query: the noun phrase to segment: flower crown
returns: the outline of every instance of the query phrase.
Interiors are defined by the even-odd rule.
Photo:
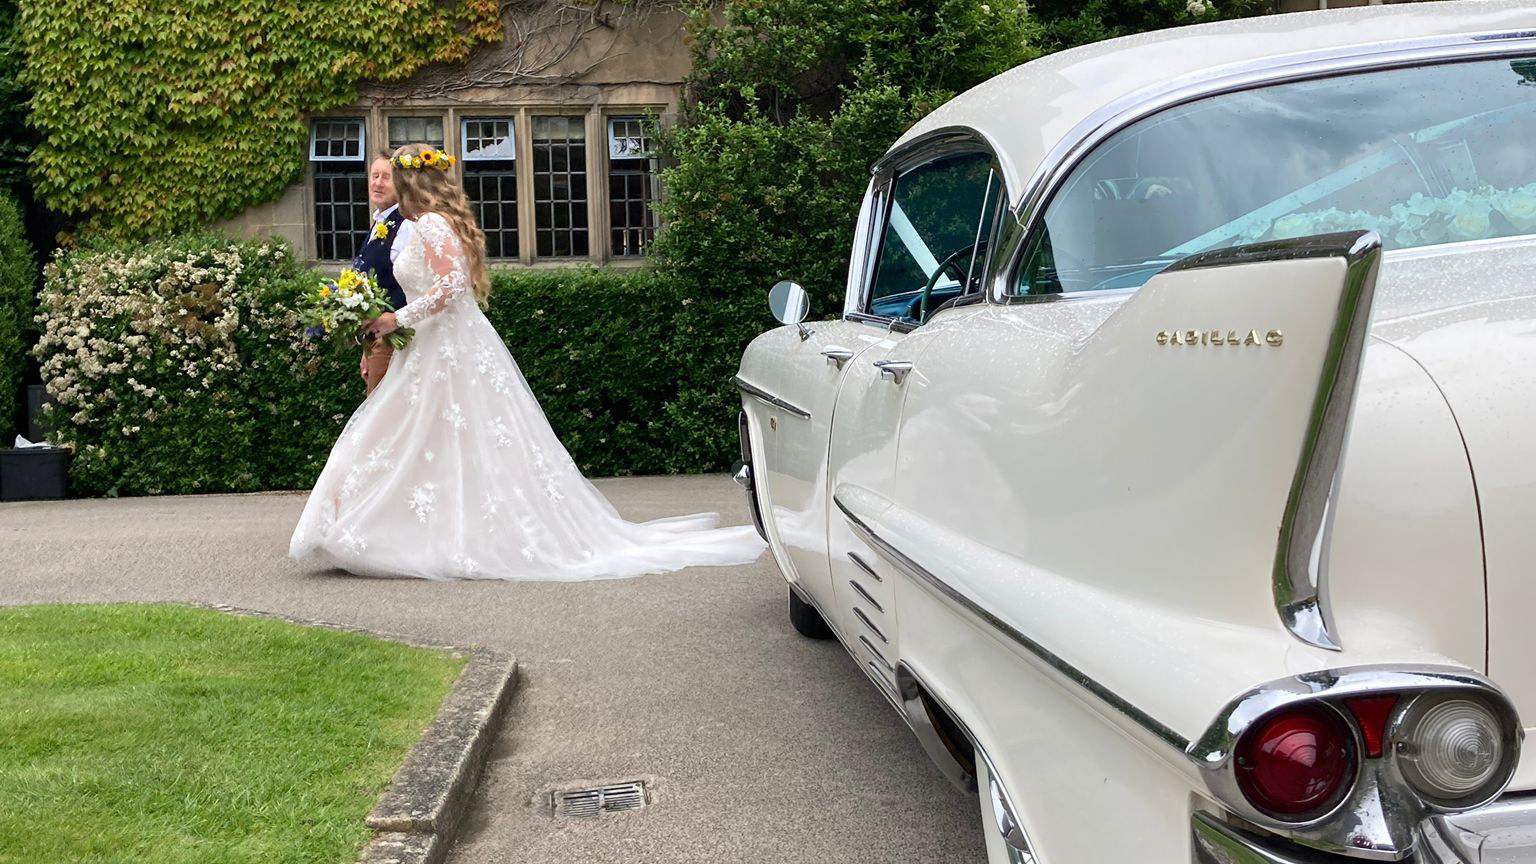
[[[392,165],[399,168],[411,169],[434,168],[444,171],[449,170],[456,162],[455,157],[445,151],[428,148],[416,155],[400,154],[391,159]]]

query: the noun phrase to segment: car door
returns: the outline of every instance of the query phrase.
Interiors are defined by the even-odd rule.
[[[892,578],[851,517],[853,512],[869,512],[894,491],[897,437],[909,379],[922,374],[920,364],[924,319],[934,317],[940,305],[978,299],[986,245],[998,206],[1000,182],[989,153],[952,151],[925,159],[921,157],[890,177],[870,279],[847,317],[863,330],[858,339],[865,346],[844,374],[832,419],[828,466],[831,520],[827,523],[828,557],[836,624],[857,660],[894,702],[896,697],[894,668],[898,658]]]
[[[822,610],[831,608],[833,596],[827,562],[827,455],[835,404],[845,376],[855,360],[877,342],[875,332],[853,320],[813,320],[796,327],[784,327],[760,337],[749,350],[755,357],[772,358],[773,378],[758,385],[771,389],[775,402],[768,420],[766,463],[758,478],[765,504],[767,529],[783,554],[779,561],[786,577],[802,595]],[[850,262],[849,285],[862,285],[866,281],[876,215],[880,208],[881,188],[873,183],[865,196]]]

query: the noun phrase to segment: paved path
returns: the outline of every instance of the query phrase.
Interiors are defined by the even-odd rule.
[[[522,682],[450,864],[541,864],[545,862],[983,862],[976,800],[953,790],[930,765],[906,728],[837,644],[798,638],[785,621],[785,587],[768,557],[746,567],[697,569],[631,580],[567,584],[367,580],[307,570],[286,558],[287,539],[304,501],[300,494],[273,494],[0,504],[0,603],[179,600],[223,603],[462,644],[478,643],[513,651],[522,663]],[[607,479],[598,484],[628,518],[642,519],[697,510],[719,510],[727,522],[745,522],[745,503],[727,478],[713,477]],[[638,812],[581,821],[557,821],[541,808],[540,792],[577,781],[643,780],[653,783],[656,803]]]

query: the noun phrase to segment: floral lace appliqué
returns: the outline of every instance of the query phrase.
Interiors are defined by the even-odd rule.
[[[516,443],[511,430],[505,423],[502,417],[497,416],[486,424],[487,434],[496,441],[498,447],[503,448],[511,447]]]
[[[429,516],[436,510],[436,484],[427,482],[417,486],[412,490],[409,501],[409,505],[413,512],[421,523],[425,524]]]

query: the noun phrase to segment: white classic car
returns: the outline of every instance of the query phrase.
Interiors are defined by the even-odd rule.
[[[1148,34],[1059,53],[1014,69],[954,99],[906,133],[875,167],[857,225],[842,316],[806,322],[806,295],[790,282],[772,293],[783,326],[755,339],[740,362],[742,483],[789,588],[789,617],[801,634],[836,637],[903,716],[949,780],[978,792],[991,862],[1496,862],[1536,860],[1536,757],[1522,755],[1523,723],[1536,717],[1536,66],[1536,4],[1467,0],[1267,17]]]

